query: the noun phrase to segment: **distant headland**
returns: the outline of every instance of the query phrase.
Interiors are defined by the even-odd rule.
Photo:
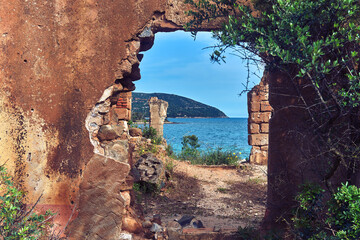
[[[180,96],[172,94],[160,93],[148,93],[132,92],[132,115],[141,118],[149,116],[149,107],[147,101],[152,97],[157,97],[168,102],[169,106],[167,112],[167,117],[172,118],[228,118],[225,113],[220,110],[216,108],[185,97]]]

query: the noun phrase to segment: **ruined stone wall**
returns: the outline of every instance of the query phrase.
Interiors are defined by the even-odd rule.
[[[260,83],[253,88],[248,94],[248,111],[249,115],[248,122],[248,142],[252,147],[250,157],[249,156],[250,163],[265,165],[267,164],[268,160],[269,134],[269,121],[271,117],[272,112],[272,108],[269,103],[269,86],[264,77]]]
[[[104,0],[100,1],[90,0],[79,1],[67,0],[42,1],[38,0],[0,0],[0,164],[5,164],[19,185],[28,192],[28,202],[34,202],[43,193],[39,207],[52,209],[60,214],[56,219],[65,224],[76,204],[77,219],[69,226],[68,234],[76,239],[117,239],[123,229],[138,232],[136,208],[132,210],[130,192],[132,181],[129,174],[133,161],[131,153],[132,143],[137,140],[129,136],[126,121],[131,117],[130,100],[133,81],[140,79],[139,67],[143,51],[151,49],[156,31],[173,31],[181,28],[186,19],[183,1],[171,0]],[[269,129],[269,151],[268,170],[269,180],[267,213],[265,219],[270,225],[283,216],[291,205],[298,184],[306,180],[320,178],[312,166],[304,163],[300,146],[306,143],[316,149],[311,133],[304,141],[289,133],[300,132],[307,127],[308,116],[298,103],[297,93],[288,77],[276,72],[267,72],[265,77],[269,84],[269,101],[274,110]],[[254,124],[250,130],[254,135],[266,133],[266,120],[270,115],[269,111],[263,111],[262,106],[269,110],[266,100],[256,94],[252,96],[250,109],[260,108],[260,112],[251,112]],[[257,143],[251,135],[250,140],[256,150],[265,151],[267,142]],[[339,181],[346,175],[340,171],[333,176]],[[204,27],[204,29],[215,29],[216,25]],[[320,163],[313,160],[313,166]],[[253,162],[264,160],[256,160],[256,152]]]
[[[34,202],[43,193],[38,208],[49,209],[59,213],[56,219],[63,223],[67,221],[75,205],[79,208],[78,214],[83,218],[89,217],[93,208],[104,204],[111,196],[109,189],[117,192],[119,185],[107,189],[101,188],[91,193],[87,189],[108,184],[103,181],[112,181],[112,174],[118,175],[119,184],[125,182],[129,165],[127,161],[129,148],[126,122],[130,117],[130,93],[132,81],[140,79],[139,65],[142,58],[140,52],[148,50],[153,44],[154,32],[181,29],[185,19],[182,1],[168,0],[157,0],[141,1],[127,0],[115,1],[107,0],[101,1],[87,0],[83,1],[61,0],[42,1],[36,0],[0,0],[0,77],[1,81],[0,94],[0,165],[5,163],[18,185],[28,192],[28,202]],[[112,205],[123,208],[127,204],[125,198],[118,194]],[[106,134],[107,128],[102,125],[117,126],[115,139]],[[118,220],[122,217],[107,218],[112,214],[111,207],[98,218]],[[73,232],[85,232],[93,226],[88,222],[81,231],[73,227]],[[115,148],[127,151],[124,156],[114,156],[119,151],[111,151]],[[114,145],[113,140],[122,141]],[[114,89],[120,86],[127,89]],[[102,220],[92,219],[93,223]],[[88,209],[87,213],[80,209]],[[90,235],[98,233],[94,230]],[[99,176],[98,181],[93,176]],[[122,224],[118,222],[119,230]]]

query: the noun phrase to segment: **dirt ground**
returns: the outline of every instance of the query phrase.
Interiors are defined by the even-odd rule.
[[[260,222],[263,217],[265,210],[267,178],[267,167],[252,165],[245,163],[237,167],[221,166],[209,166],[191,165],[190,163],[173,160],[174,166],[172,173],[164,188],[161,190],[160,194],[146,195],[138,196],[138,203],[142,205],[145,216],[151,217],[155,214],[160,214],[163,223],[179,219],[185,215],[191,215],[202,221],[203,225],[207,228],[236,229],[239,227],[251,226],[256,227]]]

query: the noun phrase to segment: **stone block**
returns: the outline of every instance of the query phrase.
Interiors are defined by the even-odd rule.
[[[113,108],[113,111],[112,109],[114,116],[114,118],[120,120],[128,120],[126,121],[130,120],[131,114],[130,110],[129,110],[125,108]]]
[[[139,128],[130,128],[129,131],[129,133],[131,137],[135,137],[142,136],[142,130]]]
[[[260,147],[253,146],[251,152],[249,160],[251,164],[265,165],[267,164],[268,156],[268,152],[260,149]]]
[[[261,133],[269,133],[269,123],[261,123],[260,128]]]
[[[248,133],[251,134],[259,134],[260,132],[260,125],[255,123],[249,123],[248,126]]]
[[[268,99],[268,93],[264,87],[259,87],[249,92],[248,96],[249,102],[256,102],[267,101]]]
[[[260,108],[262,112],[271,112],[272,110],[272,108],[269,102],[270,101],[262,101],[260,104]]]
[[[134,178],[130,175],[128,175],[124,181],[122,183],[120,187],[120,191],[125,191],[134,189],[133,188]]]
[[[110,123],[110,118],[109,114],[105,114],[103,117],[103,124],[106,125]]]
[[[127,128],[123,126],[125,125],[102,125],[99,130],[98,133],[97,137],[102,141],[107,140],[113,140],[122,136],[124,132],[126,132]]]
[[[119,237],[119,240],[133,240],[133,238],[131,234],[129,233],[121,233]]]
[[[71,232],[72,239],[116,239],[115,236],[119,236],[122,227],[117,223],[121,223],[125,206],[125,200],[119,196],[120,188],[123,182],[129,174],[130,170],[130,165],[123,163],[95,154],[89,161],[85,167],[81,184],[79,190],[80,194],[78,202],[78,215],[76,219],[70,223],[66,230],[68,235]]]
[[[129,216],[127,216],[123,218],[122,223],[122,230],[132,233],[140,233],[142,230],[142,225],[135,219]]]
[[[264,151],[268,151],[268,145],[263,145],[265,146],[261,146],[260,149]]]
[[[268,136],[269,138],[268,134],[251,134],[253,135],[249,135],[248,140],[249,145],[256,146],[268,145]]]
[[[271,117],[271,112],[260,112],[256,113],[250,113],[250,117],[249,121],[256,123],[268,123]]]
[[[131,200],[130,191],[124,191],[120,192],[121,197],[125,200],[125,206],[130,206]]]
[[[128,148],[129,150],[129,145],[127,140],[117,140],[105,145],[105,156],[121,162],[128,163],[129,161],[129,155]]]
[[[124,98],[126,98],[131,99],[132,95],[132,92],[121,92],[119,95],[119,97]]]
[[[248,109],[249,113],[254,112],[260,112],[260,102],[252,101],[250,102],[249,100]]]

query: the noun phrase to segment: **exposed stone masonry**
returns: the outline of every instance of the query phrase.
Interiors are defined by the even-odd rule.
[[[248,142],[252,147],[250,158],[250,162],[257,164],[266,165],[268,160],[269,133],[269,121],[271,117],[272,112],[272,108],[269,103],[269,88],[268,84],[264,82],[263,78],[259,85],[256,85],[248,94],[248,111],[249,115],[248,122]]]

